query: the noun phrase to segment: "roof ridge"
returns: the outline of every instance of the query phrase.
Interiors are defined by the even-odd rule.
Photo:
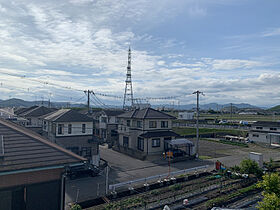
[[[3,119],[0,119],[0,123],[3,125],[8,127],[14,129],[19,132],[30,137],[56,149],[67,154],[71,156],[79,159],[83,161],[87,160],[86,159],[70,151],[63,148],[56,144],[51,142],[38,134],[30,130],[16,124]]]
[[[144,115],[143,118],[144,120],[147,115],[148,111],[150,108],[149,106],[148,109],[147,107]]]

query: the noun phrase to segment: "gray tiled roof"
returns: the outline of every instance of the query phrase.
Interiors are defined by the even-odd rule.
[[[252,124],[254,126],[272,127],[280,127],[280,122],[265,121],[259,121]]]
[[[93,121],[92,118],[89,117],[83,114],[82,114],[75,110],[67,109],[61,109],[46,115],[45,116],[43,119],[48,121],[57,122],[91,122]]]
[[[13,112],[17,115],[19,115],[30,110],[34,110],[32,109],[39,107],[37,106],[30,106],[32,107],[24,108],[20,108],[14,111],[16,112]]]
[[[19,114],[20,116],[27,117],[37,117],[48,114],[49,113],[56,111],[58,109],[53,108],[49,108],[42,106],[38,107],[36,107],[33,109],[27,111],[23,111],[25,112]]]
[[[118,115],[118,117],[123,118],[128,118],[145,119],[176,119],[176,118],[163,112],[156,110],[152,108],[146,108],[144,109],[140,109],[142,110],[137,109],[129,112],[123,113],[125,114]]]
[[[0,162],[0,172],[8,171],[12,171],[25,169],[38,168],[50,166],[64,165],[68,164],[81,162],[85,161],[85,159],[55,144],[50,142],[46,139],[39,135],[27,129],[13,123],[4,120],[0,120],[0,133],[3,137],[4,145],[4,157],[5,158],[1,157]]]

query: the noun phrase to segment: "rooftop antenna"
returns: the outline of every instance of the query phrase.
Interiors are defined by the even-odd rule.
[[[128,60],[127,71],[125,83],[125,89],[123,105],[123,109],[125,110],[129,110],[133,108],[134,107],[133,94],[132,88],[131,71],[131,50],[129,45],[128,56]]]

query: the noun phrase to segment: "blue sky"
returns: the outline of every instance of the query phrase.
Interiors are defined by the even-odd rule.
[[[187,104],[195,102],[195,97],[191,93],[197,90],[203,91],[202,103],[249,103],[261,106],[272,106],[280,103],[280,12],[280,2],[276,0],[265,1],[241,0],[132,0],[72,0],[64,1],[20,0],[8,1],[0,0],[0,51],[1,98],[19,97],[26,100],[45,99],[64,101],[77,101],[84,93],[43,84],[33,81],[38,80],[82,90],[90,89],[96,92],[122,96],[124,92],[128,45],[132,47],[132,71],[133,89],[135,97],[150,97],[181,96],[172,100],[149,101],[153,103],[169,104],[174,103]],[[121,104],[122,100],[99,96],[107,104]],[[27,79],[9,76],[9,74],[24,75]]]

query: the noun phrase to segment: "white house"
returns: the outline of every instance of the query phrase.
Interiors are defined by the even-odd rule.
[[[249,140],[256,142],[264,143],[269,144],[275,144],[279,145],[280,143],[280,122],[263,122],[259,121],[252,124],[249,133]]]
[[[118,138],[118,133],[117,131],[118,127],[118,123],[117,116],[124,113],[124,111],[122,110],[113,110],[105,109],[95,113],[94,114],[93,116],[95,120],[95,134],[104,141],[108,143],[114,144],[115,142]]]
[[[194,112],[179,112],[178,115],[178,119],[190,120],[194,119]]]
[[[151,108],[147,108],[141,110],[137,109],[133,111],[127,112],[118,116],[119,120],[119,124],[118,129],[119,137],[118,144],[114,148],[119,151],[144,160],[147,156],[154,155],[159,155],[164,153],[168,148],[168,143],[176,137],[179,137],[179,135],[172,131],[172,120],[176,118],[172,116],[160,111],[155,110]]]
[[[90,160],[91,163],[98,165],[100,156],[99,158],[98,140],[94,137],[93,132],[93,119],[85,115],[81,114],[74,110],[68,109],[60,109],[60,110],[50,113],[42,117],[43,123],[43,135],[47,137],[50,141],[54,142],[63,147],[73,152]]]

